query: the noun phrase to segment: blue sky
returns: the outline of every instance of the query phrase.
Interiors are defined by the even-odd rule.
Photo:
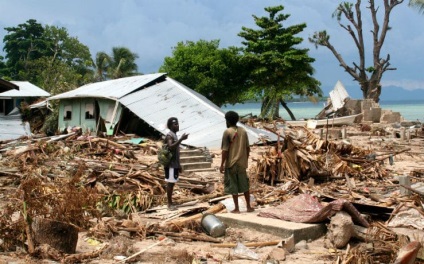
[[[125,46],[140,56],[137,62],[140,71],[144,73],[157,72],[165,57],[172,55],[172,48],[180,41],[191,41],[220,39],[220,47],[241,46],[242,39],[237,36],[243,26],[256,28],[251,14],[258,16],[268,15],[263,8],[282,4],[285,8],[283,13],[292,15],[283,24],[287,26],[306,22],[307,27],[301,35],[305,40],[301,47],[310,48],[310,56],[316,59],[314,66],[316,70],[314,77],[321,81],[323,90],[328,92],[339,79],[349,89],[360,89],[349,75],[340,67],[338,62],[327,48],[321,47],[317,49],[306,39],[316,31],[325,30],[330,34],[332,43],[348,64],[357,61],[357,52],[349,35],[339,27],[336,20],[330,17],[340,1],[332,0],[288,0],[284,1],[268,0],[126,0],[75,0],[69,1],[47,0],[0,0],[0,40],[7,34],[3,27],[14,27],[32,18],[44,25],[53,25],[66,28],[71,36],[76,37],[84,44],[88,46],[93,56],[100,51],[111,52],[112,47]],[[391,65],[398,70],[386,72],[382,81],[383,87],[396,86],[407,90],[424,89],[424,17],[404,3],[394,8],[390,22],[393,29],[388,33],[382,54],[384,58],[388,52],[391,57]],[[364,8],[363,12],[364,33],[366,40],[371,38],[369,12]],[[369,44],[367,55],[371,57]],[[362,0],[365,8],[368,1]],[[4,46],[1,40],[0,49]],[[382,6],[380,12],[384,11]]]

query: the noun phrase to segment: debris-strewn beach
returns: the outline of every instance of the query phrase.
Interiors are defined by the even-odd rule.
[[[403,261],[414,256],[421,245],[424,219],[422,206],[424,191],[421,178],[424,173],[424,134],[420,126],[399,127],[386,124],[308,129],[304,127],[290,127],[252,121],[253,125],[281,135],[280,142],[252,146],[249,165],[249,175],[257,214],[267,217],[280,218],[282,222],[297,219],[327,226],[327,232],[318,239],[298,241],[253,228],[227,225],[223,236],[216,237],[209,235],[201,219],[205,212],[216,215],[225,213],[226,209],[223,200],[229,198],[223,193],[222,176],[218,170],[221,160],[220,149],[197,149],[210,165],[209,169],[195,169],[186,164],[186,169],[177,185],[174,196],[179,207],[177,211],[167,211],[162,168],[158,165],[156,154],[161,142],[144,138],[137,140],[133,135],[105,138],[87,136],[74,131],[66,135],[38,138],[24,138],[0,142],[0,189],[2,217],[0,221],[1,263],[49,263],[53,261],[65,263],[255,263],[308,263],[391,263],[400,257]],[[311,208],[302,208],[289,215],[284,209],[297,197],[313,197],[315,217],[311,217]],[[60,225],[67,238],[57,240],[49,228],[57,231]]]

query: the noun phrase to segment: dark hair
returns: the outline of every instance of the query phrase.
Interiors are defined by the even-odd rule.
[[[168,129],[171,129],[172,124],[176,122],[178,123],[178,119],[175,117],[170,117],[167,122],[167,125]]]
[[[239,120],[239,116],[238,113],[237,113],[233,111],[229,111],[225,114],[225,118],[228,123],[233,126],[235,126]]]

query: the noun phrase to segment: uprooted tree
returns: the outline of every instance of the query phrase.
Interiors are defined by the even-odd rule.
[[[377,14],[379,10],[379,6],[375,6],[375,0],[368,0],[369,6],[366,6],[370,13],[373,27],[371,30],[372,38],[372,65],[367,65],[366,58],[366,49],[363,31],[361,0],[357,0],[355,4],[347,2],[341,2],[333,14],[333,17],[336,17],[339,24],[351,36],[358,51],[359,63],[353,62],[352,66],[347,65],[341,54],[337,52],[336,48],[330,43],[330,37],[326,31],[315,32],[313,36],[309,38],[310,42],[314,43],[316,47],[321,46],[327,47],[333,54],[339,62],[341,67],[358,82],[362,91],[364,99],[372,99],[376,102],[379,102],[382,88],[380,82],[384,73],[389,70],[396,70],[396,68],[392,68],[390,62],[390,54],[387,54],[385,58],[381,58],[381,51],[388,31],[390,30],[389,21],[392,10],[398,5],[404,2],[404,0],[386,0],[382,1],[384,5],[384,13],[381,17],[382,22],[380,26],[379,17]],[[347,19],[347,24],[342,24],[342,18]]]

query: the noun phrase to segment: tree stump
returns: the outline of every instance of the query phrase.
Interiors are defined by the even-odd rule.
[[[47,219],[39,218],[35,218],[32,224],[32,228],[34,236],[34,240],[37,245],[47,244],[56,249],[64,253],[72,254],[75,253],[76,248],[78,240],[78,230],[76,227],[69,224],[57,221]]]

